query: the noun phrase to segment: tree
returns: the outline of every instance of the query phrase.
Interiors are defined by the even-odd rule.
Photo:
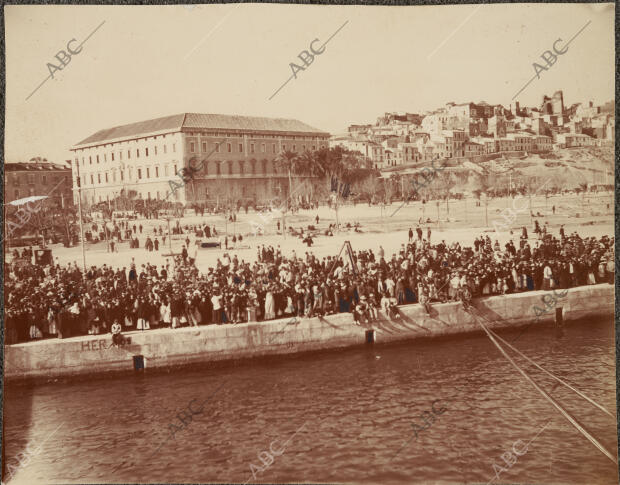
[[[439,182],[437,185],[442,192],[446,200],[447,216],[449,216],[449,206],[450,190],[454,187],[455,183],[453,175],[448,172],[443,172],[439,174]]]
[[[292,197],[291,196],[293,192],[292,187],[292,173],[297,171],[297,170],[300,165],[300,159],[297,153],[287,150],[278,155],[275,161],[278,168],[282,168],[286,171],[288,175],[289,185],[289,192],[288,197]],[[287,203],[286,205],[288,209],[289,203],[287,197]]]
[[[587,182],[583,182],[579,184],[579,188],[582,192],[582,210],[584,213],[585,215],[585,198],[587,191],[588,187],[588,183]]]
[[[366,164],[360,152],[353,152],[340,146],[329,148],[324,148],[317,151],[314,155],[313,165],[309,169],[310,174],[319,177],[327,184],[331,187],[334,180],[336,182],[337,190],[335,197],[336,224],[338,228],[338,213],[339,191],[341,186],[350,185],[355,182],[360,181],[371,174],[374,170],[366,168]]]

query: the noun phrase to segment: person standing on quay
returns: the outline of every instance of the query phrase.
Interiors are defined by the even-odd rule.
[[[222,304],[222,298],[221,293],[218,286],[215,285],[213,295],[211,299],[213,311],[212,320],[214,324],[221,324]]]

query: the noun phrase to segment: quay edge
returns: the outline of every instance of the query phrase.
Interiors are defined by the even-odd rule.
[[[321,318],[284,318],[267,322],[202,326],[129,332],[125,334],[126,342],[119,347],[112,346],[111,334],[91,335],[66,339],[52,339],[16,344],[5,347],[5,380],[10,381],[33,380],[100,375],[110,373],[132,373],[143,364],[145,371],[210,362],[241,359],[366,345],[371,340],[378,343],[479,332],[481,329],[476,319],[457,302],[433,305],[429,316],[421,305],[415,304],[398,307],[402,318],[391,320],[380,310],[378,321],[361,326],[355,325],[351,314],[336,314]],[[480,298],[473,301],[477,314],[483,316],[485,325],[493,329],[515,328],[526,325],[536,326],[555,321],[557,312],[553,309],[536,320],[534,306],[543,307],[541,299],[548,291],[529,292]],[[614,315],[614,286],[607,283],[569,289],[564,298],[558,298],[555,308],[561,308],[563,322]]]

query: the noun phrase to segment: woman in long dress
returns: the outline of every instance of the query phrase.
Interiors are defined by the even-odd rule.
[[[273,288],[270,286],[267,291],[265,298],[265,313],[264,320],[270,320],[275,318],[275,303],[273,293]]]
[[[57,333],[56,318],[56,313],[55,313],[53,308],[51,306],[48,310],[48,316],[47,314],[48,324],[48,334],[50,335],[54,335],[54,337]]]

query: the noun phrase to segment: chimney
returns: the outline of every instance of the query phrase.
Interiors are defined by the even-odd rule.
[[[519,103],[517,100],[515,103],[515,114],[518,115],[519,115],[520,107]]]
[[[589,107],[592,108],[593,106],[593,101],[589,101]]]

